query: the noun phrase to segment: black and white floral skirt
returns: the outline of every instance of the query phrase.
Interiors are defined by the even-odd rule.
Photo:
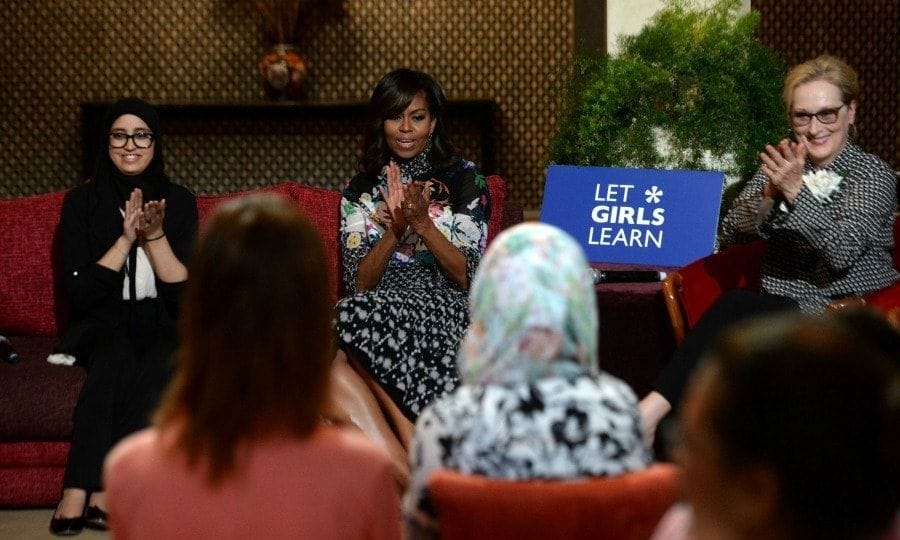
[[[414,421],[425,407],[434,400],[454,390],[460,382],[456,360],[458,347],[468,322],[467,312],[468,300],[466,292],[450,288],[431,289],[419,288],[382,288],[361,293],[341,299],[337,305],[337,335],[340,347],[364,367],[382,386],[408,418]]]

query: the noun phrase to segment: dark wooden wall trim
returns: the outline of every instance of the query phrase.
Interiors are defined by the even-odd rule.
[[[577,53],[583,53],[595,51],[606,52],[606,0],[575,0],[575,15],[574,19],[575,29],[574,33],[575,41],[575,49]]]

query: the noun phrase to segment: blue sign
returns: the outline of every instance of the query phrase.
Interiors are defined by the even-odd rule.
[[[573,236],[582,246],[589,261],[595,263],[621,263],[679,267],[711,253],[714,249],[719,210],[725,174],[718,172],[675,170],[661,170],[551,165],[547,174],[540,217],[541,221],[558,226]]]

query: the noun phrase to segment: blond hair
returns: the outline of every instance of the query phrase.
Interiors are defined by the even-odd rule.
[[[858,97],[859,89],[858,77],[856,71],[840,58],[830,55],[824,54],[795,66],[786,75],[782,97],[786,110],[790,111],[794,91],[799,85],[819,80],[823,80],[836,86],[841,91],[843,103],[849,104]]]

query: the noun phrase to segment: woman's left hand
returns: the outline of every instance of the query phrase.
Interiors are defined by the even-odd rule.
[[[150,238],[157,238],[163,235],[163,223],[165,215],[166,201],[163,199],[159,201],[150,201],[144,204],[143,215],[141,222],[141,231],[145,239]]]
[[[431,181],[422,183],[418,182],[405,187],[404,198],[401,208],[405,219],[413,229],[415,231],[420,234],[424,227],[432,224],[428,212],[430,200],[431,186]]]
[[[380,186],[379,189],[385,202],[391,221],[390,229],[398,241],[402,239],[407,229],[407,223],[403,216],[401,209],[405,191],[401,179],[401,174],[398,165],[392,160],[386,167],[385,173],[387,177],[387,190]]]
[[[766,189],[768,194],[775,190],[783,195],[786,201],[792,205],[803,186],[803,174],[807,152],[804,139],[802,135],[799,144],[783,139],[776,148],[768,144],[760,155],[763,164],[761,170],[769,179],[769,184]]]

